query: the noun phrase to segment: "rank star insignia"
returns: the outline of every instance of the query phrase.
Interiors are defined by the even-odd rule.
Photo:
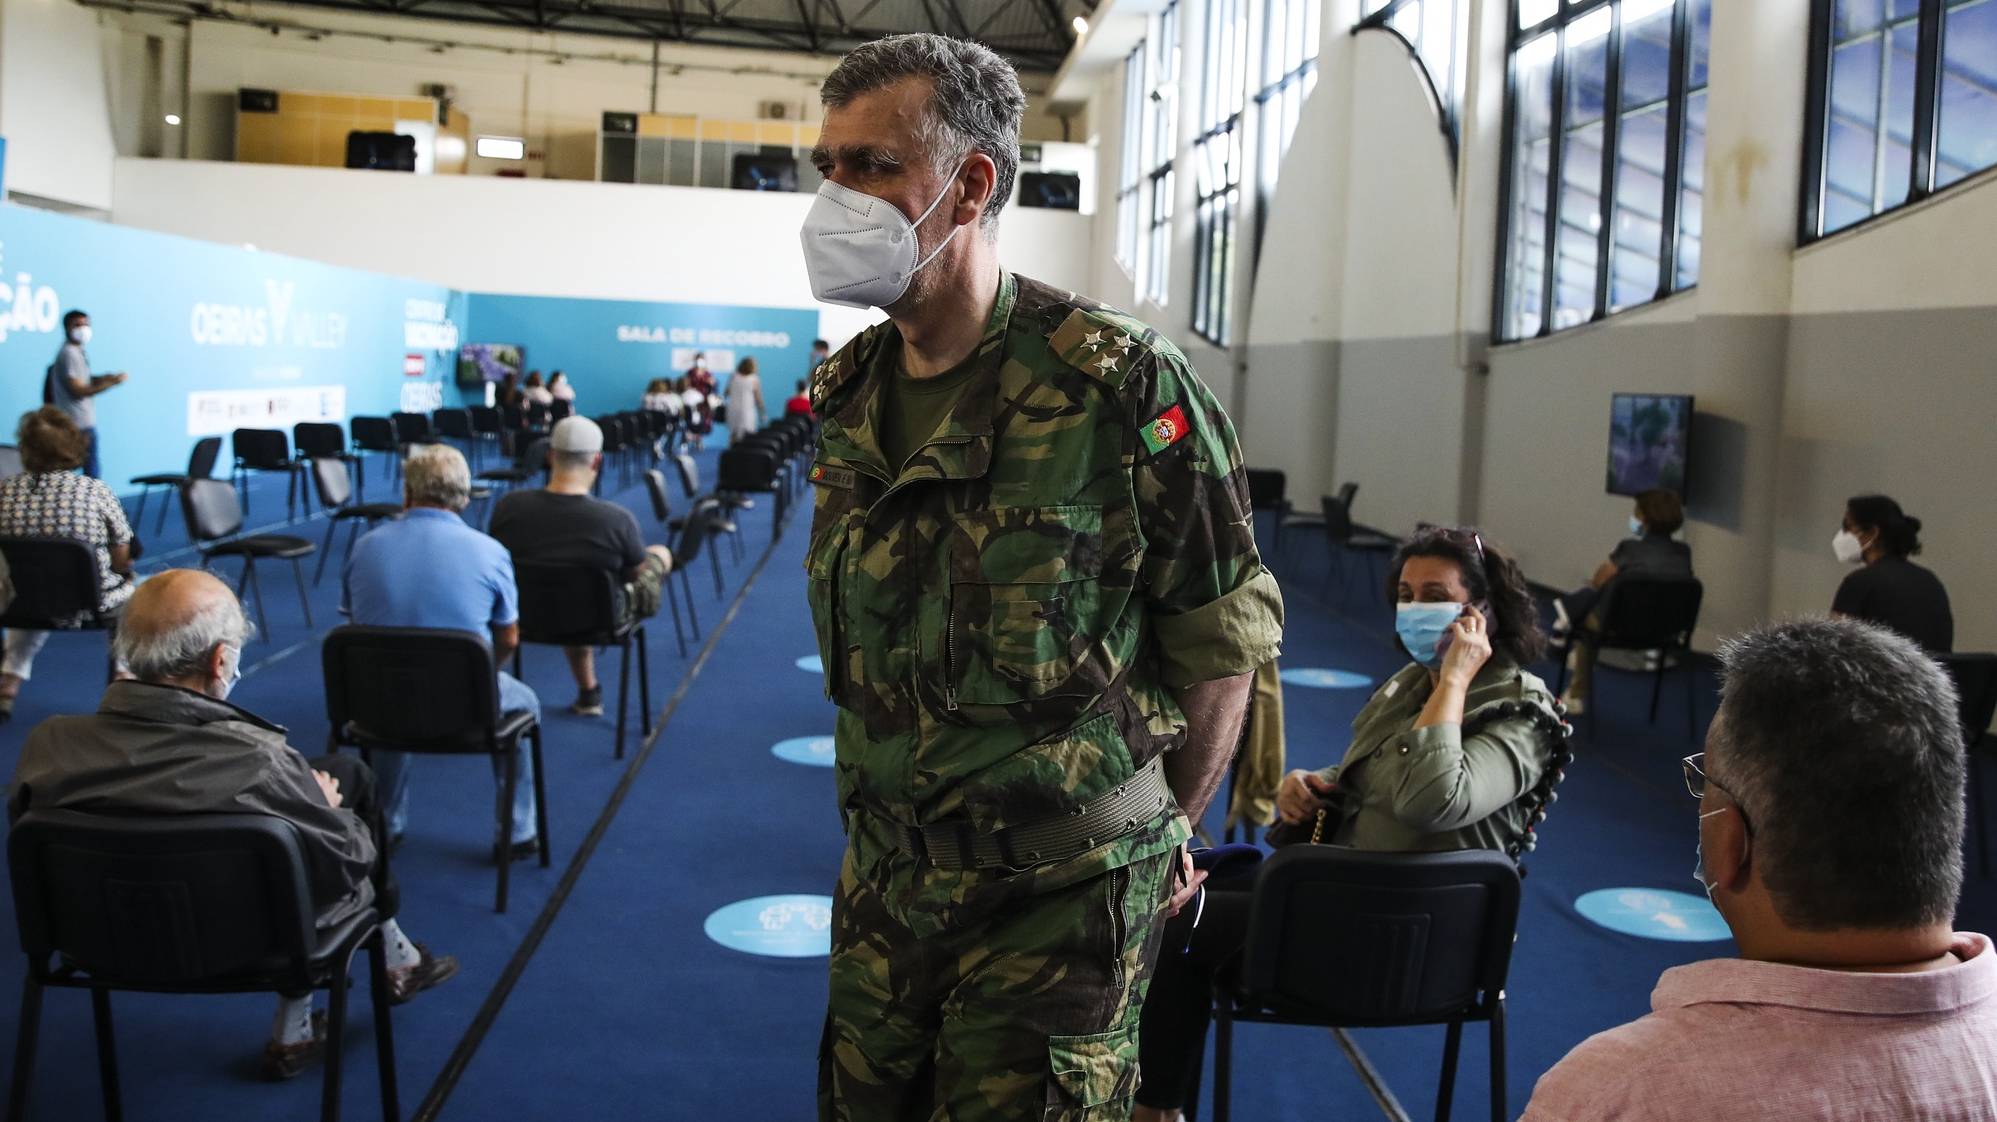
[[[1084,344],[1093,348],[1101,345],[1102,341],[1103,331],[1097,330],[1085,334],[1082,340]]]
[[[1113,373],[1117,370],[1118,364],[1118,358],[1105,352],[1104,356],[1101,360],[1099,366],[1099,370],[1104,373]]]
[[[1141,435],[1148,451],[1154,455],[1173,445],[1187,434],[1189,426],[1181,406],[1174,405],[1164,413],[1142,428]]]

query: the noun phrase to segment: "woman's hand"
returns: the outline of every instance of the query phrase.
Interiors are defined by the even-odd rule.
[[[1319,809],[1336,795],[1336,785],[1324,779],[1315,772],[1300,769],[1291,771],[1284,777],[1277,794],[1277,810],[1283,821],[1293,824],[1300,824],[1313,818]]]
[[[1209,870],[1196,870],[1189,849],[1182,845],[1178,851],[1179,868],[1174,879],[1177,886],[1166,902],[1163,918],[1168,919],[1175,917],[1181,909],[1192,901],[1209,875]]]
[[[1451,642],[1438,676],[1444,681],[1466,687],[1492,655],[1488,621],[1474,605],[1465,605],[1462,615],[1450,626],[1449,635]]]

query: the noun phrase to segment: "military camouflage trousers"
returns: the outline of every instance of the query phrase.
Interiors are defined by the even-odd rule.
[[[979,921],[920,939],[894,917],[877,882],[858,874],[849,848],[834,903],[830,1003],[819,1059],[819,1112],[822,1122],[1126,1122],[1138,1084],[1138,1028],[1141,1003],[1155,958],[1176,850],[1144,858],[1128,866],[979,913]]]

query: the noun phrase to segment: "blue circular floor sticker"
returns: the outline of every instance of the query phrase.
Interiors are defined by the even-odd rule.
[[[1343,670],[1317,667],[1284,668],[1279,675],[1281,681],[1287,684],[1312,688],[1339,689],[1359,689],[1373,686],[1373,679],[1365,675]]]
[[[1575,907],[1584,918],[1618,933],[1657,940],[1687,942],[1721,941],[1731,938],[1731,933],[1719,912],[1704,897],[1676,891],[1641,888],[1610,888],[1587,892],[1576,901]]]
[[[726,905],[710,914],[703,925],[707,936],[724,947],[750,954],[777,957],[829,956],[832,899],[822,895],[778,895],[752,898]]]
[[[771,750],[777,758],[793,763],[811,766],[832,767],[835,758],[833,737],[828,736],[788,738],[775,744]]]
[[[822,674],[824,670],[823,664],[819,655],[814,654],[800,657],[794,661],[797,669],[816,674]]]

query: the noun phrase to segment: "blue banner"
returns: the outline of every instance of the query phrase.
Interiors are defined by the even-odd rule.
[[[127,372],[130,380],[93,399],[105,480],[121,492],[134,474],[184,470],[195,437],[227,434],[239,427],[290,429],[295,422],[438,407],[456,352],[466,298],[446,287],[6,205],[0,207],[0,439],[11,441],[17,417],[41,404],[46,373],[64,340],[62,317],[70,308],[88,312],[94,333],[85,352],[94,373]]]
[[[18,416],[41,405],[46,373],[64,341],[62,316],[73,308],[90,314],[93,331],[86,353],[93,373],[127,372],[130,380],[94,399],[104,478],[122,493],[132,475],[183,470],[195,438],[246,428],[290,429],[297,421],[332,421],[483,400],[483,391],[457,387],[456,360],[461,342],[522,345],[529,369],[567,371],[586,414],[637,408],[651,378],[677,376],[701,350],[724,387],[738,359],[754,355],[761,368],[766,411],[775,416],[807,370],[810,343],[818,330],[818,311],[463,293],[444,286],[0,204],[0,442],[10,442]]]
[[[758,308],[668,303],[477,294],[470,296],[468,343],[509,344],[523,346],[525,366],[546,376],[561,369],[576,389],[578,410],[589,415],[638,408],[646,386],[654,378],[673,378],[685,372],[695,354],[703,352],[723,391],[739,360],[753,356],[758,365],[767,416],[779,416],[797,381],[808,375],[810,345],[820,326],[817,309]]]

